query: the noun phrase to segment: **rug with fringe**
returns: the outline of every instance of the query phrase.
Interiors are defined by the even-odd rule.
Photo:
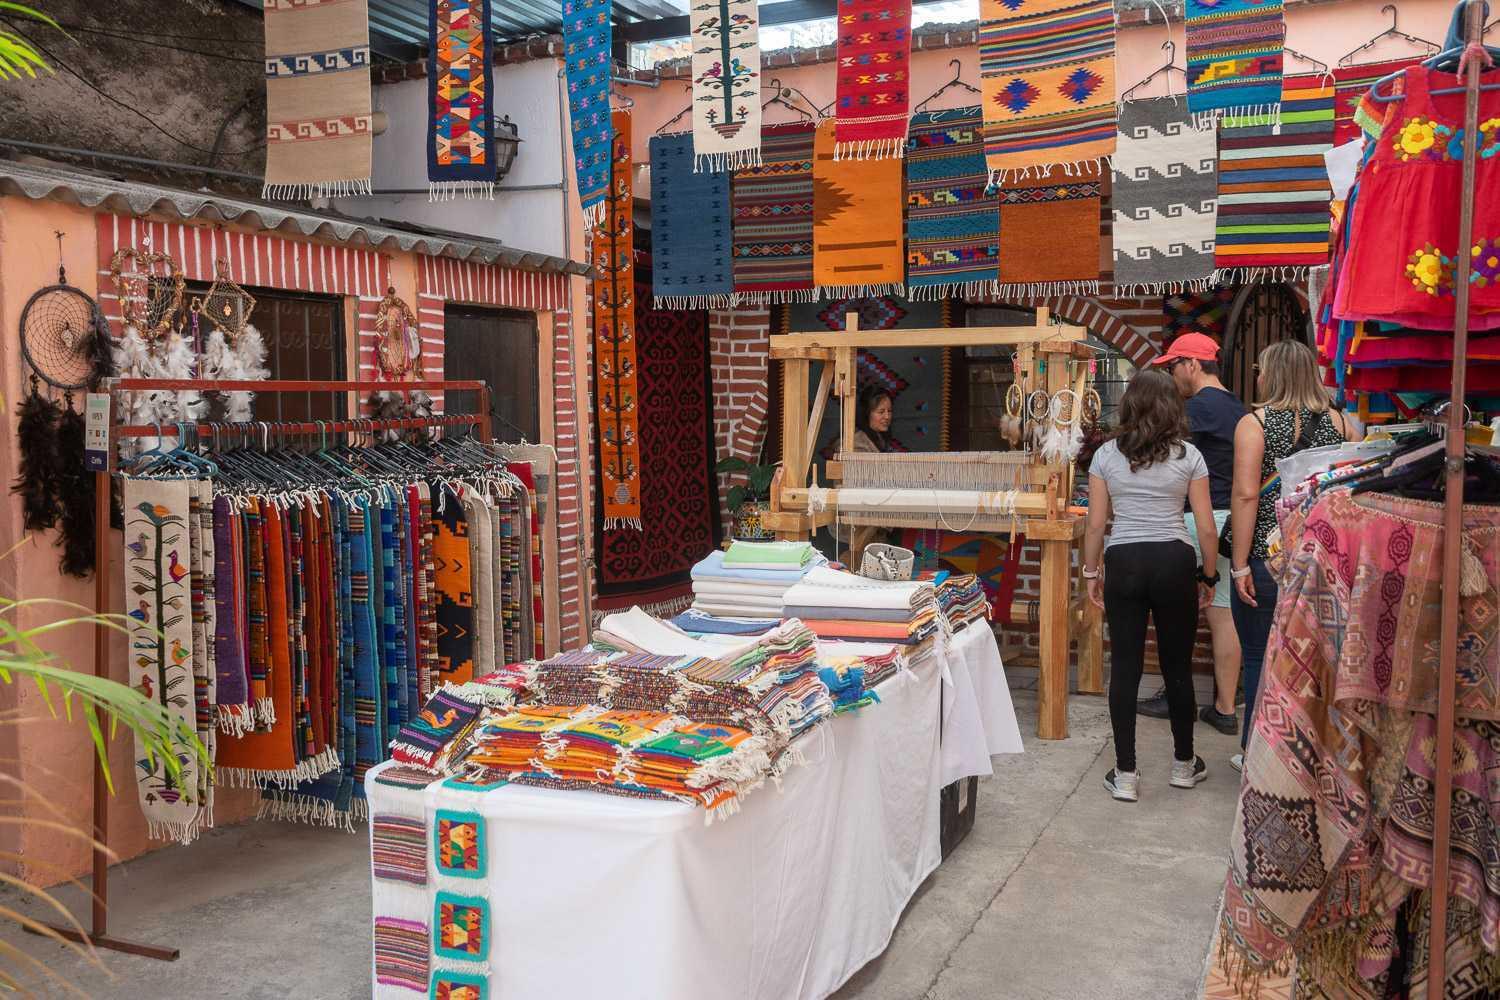
[[[987,160],[993,179],[1038,168],[1045,176],[1052,166],[1095,164],[1114,152],[1116,139],[1115,75],[1115,14],[1111,0],[980,0],[980,51]]]
[[[955,292],[983,294],[998,280],[1000,222],[998,194],[988,191],[980,106],[942,111],[920,112],[912,117],[906,158],[907,204],[907,296],[913,300],[938,299]]]
[[[1362,102],[1374,84],[1382,78],[1403,71],[1421,61],[1416,58],[1403,58],[1375,63],[1336,67],[1333,71],[1336,93],[1333,143],[1338,146],[1361,137],[1363,130],[1357,116]]]
[[[1045,296],[1097,293],[1101,267],[1101,189],[1104,175],[1099,165],[1081,169],[1076,176],[1060,180],[1034,176],[1024,179],[1011,179],[1000,192],[999,294],[1013,296]]]
[[[654,136],[650,139],[652,227],[652,291],[658,308],[685,309],[729,308],[734,304],[733,239],[730,172],[725,170],[694,171],[694,139],[690,133]]]
[[[1320,76],[1288,77],[1282,101],[1283,120],[1277,125],[1262,124],[1260,118],[1225,116],[1219,129],[1219,200],[1216,230],[1216,279],[1220,284],[1256,280],[1298,280],[1305,277],[1308,268],[1328,263],[1331,193],[1323,154],[1332,147],[1334,91]]]
[[[1200,128],[1181,98],[1164,97],[1124,102],[1120,110],[1118,147],[1114,157],[1112,185],[1114,282],[1122,295],[1155,294],[1201,289],[1213,275],[1218,166],[1215,131]]]
[[[602,220],[609,183],[609,170],[612,146],[609,98],[611,63],[612,30],[610,18],[611,0],[572,0],[563,15],[564,67],[568,92],[572,145],[579,196],[586,224],[591,227]]]
[[[490,19],[491,0],[429,0],[429,52],[427,69],[429,104],[427,163],[430,197],[436,200],[457,197],[492,197],[498,172],[493,125],[493,38]]]
[[[633,233],[634,212],[630,113],[617,110],[612,113],[614,136],[604,217],[593,238],[593,369],[601,511],[607,529],[641,530],[640,472],[641,452],[636,425],[638,395],[635,328],[636,316]]]
[[[691,567],[720,541],[720,509],[714,463],[711,368],[707,316],[703,310],[657,310],[649,299],[650,258],[642,259],[636,297],[634,356],[637,364],[635,414],[641,464],[638,477],[641,528],[634,530],[597,524],[598,573],[596,610],[616,610],[640,604],[659,616],[674,614],[691,602]]]
[[[736,171],[732,183],[734,292],[742,302],[779,303],[813,298],[813,163],[815,126],[809,122],[769,126],[762,133],[762,164]]]
[[[1226,113],[1273,123],[1280,99],[1285,28],[1282,0],[1186,0],[1186,25],[1188,106],[1196,114],[1215,116]]]
[[[817,126],[813,171],[814,195],[814,235],[813,262],[814,284],[828,296],[859,296],[903,293],[905,272],[903,248],[903,164],[899,158],[840,160],[835,158],[836,122],[829,120]]]
[[[693,169],[699,171],[730,171],[760,163],[762,100],[760,96],[761,57],[758,41],[759,20],[757,0],[695,0],[690,6],[690,29],[692,88],[692,127]]]
[[[841,158],[900,157],[906,146],[909,99],[912,6],[910,0],[839,0],[837,14],[836,62],[836,155]]]
[[[370,194],[373,163],[372,96],[367,2],[363,0],[317,4],[296,0],[264,0],[267,144],[263,199],[290,200]]]

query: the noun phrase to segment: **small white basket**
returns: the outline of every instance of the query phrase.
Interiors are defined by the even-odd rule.
[[[865,548],[862,560],[861,575],[867,578],[886,581],[907,581],[911,579],[915,561],[914,551],[897,546],[881,543],[872,543]]]

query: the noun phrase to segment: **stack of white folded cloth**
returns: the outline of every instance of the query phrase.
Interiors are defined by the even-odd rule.
[[[812,568],[825,564],[827,560],[808,543],[768,543],[734,542],[728,553],[716,549],[692,569],[695,610],[718,617],[781,618],[783,595]]]

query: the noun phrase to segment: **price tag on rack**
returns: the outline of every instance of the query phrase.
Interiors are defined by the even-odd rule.
[[[85,412],[86,421],[84,458],[85,470],[93,472],[110,471],[111,394],[107,393],[88,393],[86,397]]]

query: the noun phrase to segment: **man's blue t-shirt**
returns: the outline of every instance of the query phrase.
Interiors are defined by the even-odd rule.
[[[1209,471],[1212,505],[1217,511],[1230,509],[1232,491],[1234,440],[1237,425],[1247,411],[1238,398],[1227,390],[1206,386],[1185,403],[1193,443],[1202,454]]]

